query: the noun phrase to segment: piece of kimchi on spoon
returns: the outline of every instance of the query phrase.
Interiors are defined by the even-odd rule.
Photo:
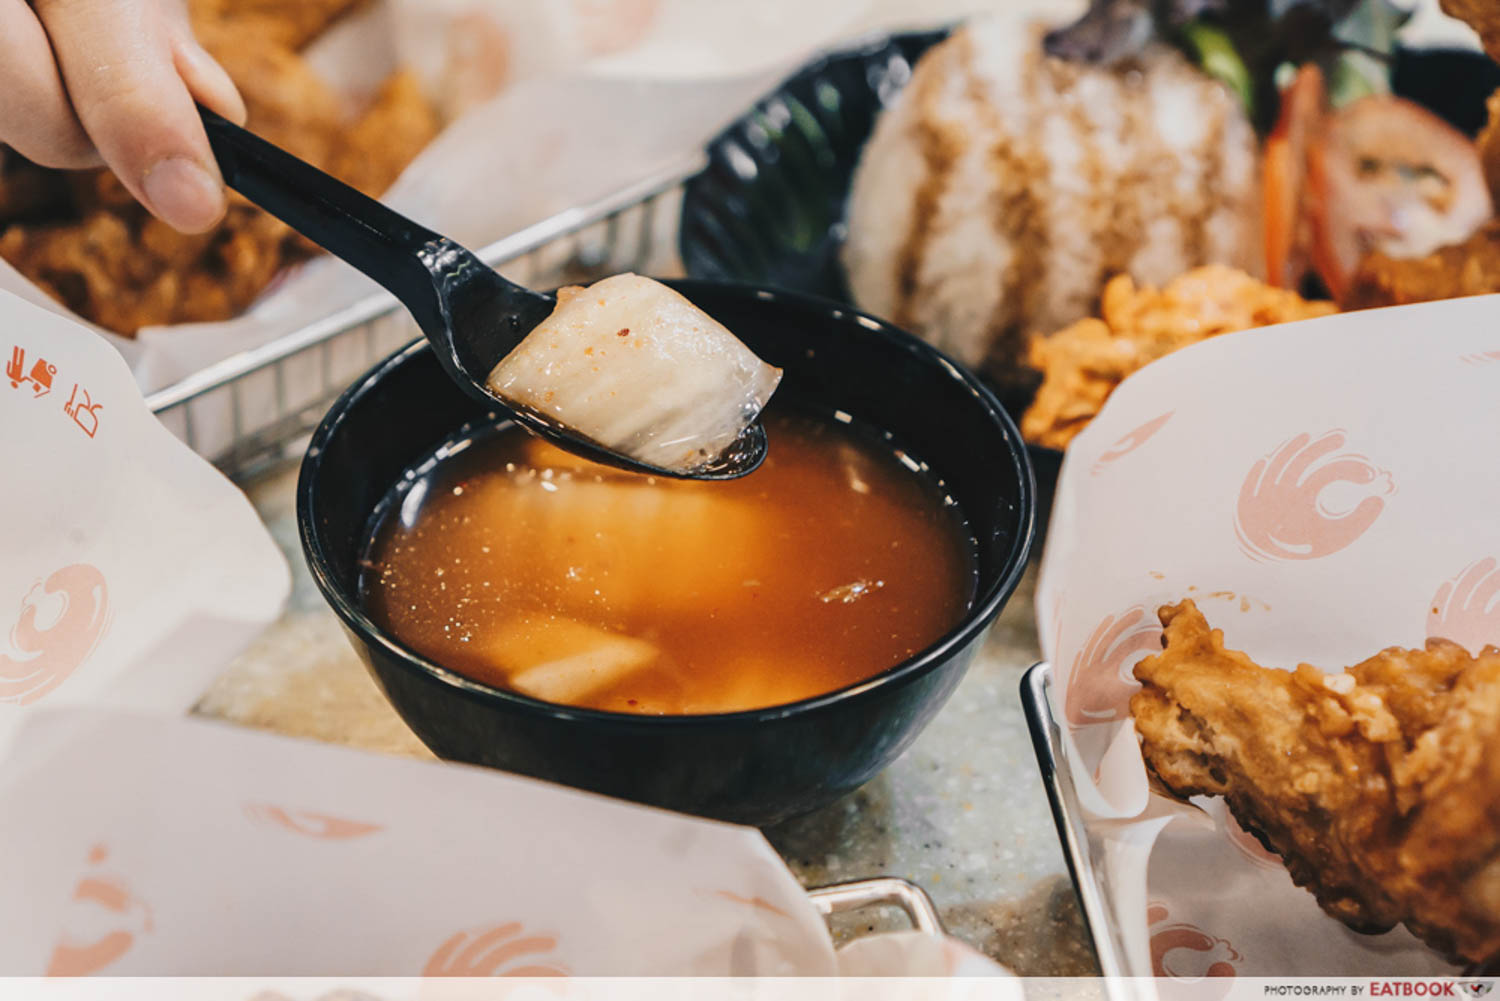
[[[633,274],[615,275],[589,286],[562,289],[555,298],[510,283],[460,245],[422,227],[296,157],[208,111],[201,110],[208,137],[227,185],[390,290],[412,314],[447,374],[471,397],[507,408],[527,429],[584,458],[633,471],[680,478],[729,479],[757,468],[768,447],[758,417],[778,383],[782,372],[759,359],[724,327],[667,285]]]

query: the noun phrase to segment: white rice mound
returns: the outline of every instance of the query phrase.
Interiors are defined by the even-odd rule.
[[[921,335],[968,365],[1005,369],[1017,363],[1029,333],[1048,335],[1093,312],[1106,279],[1124,270],[1140,283],[1160,284],[1197,265],[1222,262],[1257,275],[1261,270],[1258,156],[1254,131],[1232,95],[1169,47],[1154,45],[1134,62],[1108,70],[1045,57],[1041,45],[1042,26],[1002,14],[973,21],[923,56],[896,102],[880,118],[854,175],[843,261],[857,305]]]

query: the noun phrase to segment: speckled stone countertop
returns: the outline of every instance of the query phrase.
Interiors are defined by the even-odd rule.
[[[949,931],[1020,975],[1073,976],[1097,973],[1050,815],[1018,697],[1021,675],[1039,657],[1030,604],[1036,575],[1034,564],[990,633],[978,657],[947,705],[905,754],[869,784],[828,807],[764,832],[798,877],[808,887],[884,875],[904,877],[922,886],[933,898]],[[294,590],[285,615],[215,681],[196,711],[259,727],[391,753],[431,757],[377,691],[309,577],[297,540],[294,509],[295,467],[248,484],[248,493],[293,567]],[[838,940],[903,923],[873,912],[837,915],[833,927]]]

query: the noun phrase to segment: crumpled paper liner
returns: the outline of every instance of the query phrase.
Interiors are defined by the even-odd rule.
[[[1391,645],[1419,649],[1430,635],[1451,637],[1472,647],[1500,639],[1494,572],[1500,553],[1494,457],[1500,454],[1500,297],[1491,296],[1356,313],[1222,336],[1173,354],[1128,379],[1068,451],[1059,482],[1037,597],[1038,633],[1057,680],[1056,703],[1103,890],[1126,941],[1128,972],[1135,975],[1420,975],[1453,969],[1402,929],[1377,937],[1355,935],[1333,919],[1213,803],[1204,811],[1152,795],[1128,713],[1135,662],[1161,645],[1156,608],[1191,596],[1230,646],[1269,666],[1293,667],[1303,660],[1335,672]]]
[[[290,587],[286,563],[243,495],[178,441],[148,412],[130,372],[118,354],[92,333],[55,314],[0,291],[0,354],[6,366],[0,385],[0,459],[4,485],[0,495],[0,681],[0,753],[19,722],[36,707],[95,702],[180,713],[189,708],[222,666],[278,614]]]
[[[487,769],[378,756],[193,720],[74,709],[38,716],[27,729],[25,767],[0,776],[0,913],[11,932],[0,941],[0,973],[10,975],[547,977],[552,976],[654,976],[995,975],[1005,971],[954,941],[901,934],[866,939],[836,956],[825,923],[785,865],[757,831],[641,807]]]

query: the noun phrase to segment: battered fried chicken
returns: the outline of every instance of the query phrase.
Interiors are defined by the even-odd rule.
[[[411,71],[400,71],[387,78],[372,103],[354,124],[343,132],[328,169],[347,183],[372,196],[377,196],[391,186],[410,161],[414,151],[421,149],[434,139],[439,129],[437,115],[423,94],[417,77]]]
[[[1475,141],[1484,171],[1486,182],[1491,194],[1492,204],[1500,205],[1500,91],[1495,91],[1486,101],[1487,121]]]
[[[235,82],[247,106],[247,128],[322,168],[327,165],[330,150],[345,116],[339,97],[301,56],[264,35],[237,29],[234,22],[197,22],[194,30],[202,44],[220,63]]]
[[[1131,710],[1149,769],[1177,796],[1223,795],[1237,820],[1282,858],[1296,883],[1314,892],[1323,909],[1358,931],[1375,933],[1403,923],[1418,937],[1453,960],[1481,963],[1500,956],[1500,648],[1490,646],[1475,657],[1453,642],[1430,640],[1425,650],[1390,649],[1332,676],[1304,663],[1291,672],[1260,667],[1243,653],[1224,648],[1222,631],[1212,630],[1191,600],[1160,609],[1165,650],[1140,662],[1134,672],[1144,687],[1131,700]]]
[[[1462,243],[1444,247],[1423,257],[1408,259],[1391,258],[1378,253],[1367,256],[1358,267],[1347,291],[1344,306],[1349,309],[1397,305],[1500,292],[1500,220],[1491,220]]]
[[[1500,291],[1500,221],[1491,221],[1462,242],[1444,247],[1422,257],[1403,259],[1373,253],[1361,262],[1340,302],[1345,308],[1354,309],[1428,301]],[[1490,0],[1440,0],[1445,12],[1468,23],[1480,36],[1484,47],[1492,59],[1500,60],[1500,6]],[[1487,100],[1489,121],[1475,141],[1493,203],[1500,207],[1500,90]]]
[[[1117,275],[1106,284],[1101,295],[1100,318],[1086,318],[1047,337],[1036,337],[1030,341],[1028,364],[1043,373],[1043,381],[1022,420],[1021,430],[1028,441],[1051,448],[1064,449],[1100,410],[1105,401],[1124,378],[1149,363],[1190,344],[1222,333],[1335,313],[1333,303],[1304,300],[1294,292],[1269,286],[1242,271],[1223,265],[1206,265],[1183,273],[1161,288],[1136,285],[1128,274]]]
[[[1491,220],[1461,243],[1443,247],[1420,258],[1400,259],[1373,252],[1361,261],[1341,304],[1351,309],[1403,304],[1500,292],[1500,220]],[[1444,10],[1474,26],[1491,58],[1500,58],[1500,6],[1488,0],[1443,0]],[[1500,90],[1487,99],[1488,122],[1475,141],[1493,203],[1500,206]]]
[[[281,47],[295,51],[304,47],[340,18],[366,4],[368,0],[190,0],[189,9],[195,26],[207,23],[228,25],[240,33],[267,38]]]
[[[1491,58],[1500,61],[1500,5],[1496,5],[1493,0],[1440,0],[1440,4],[1444,12],[1469,24],[1479,34],[1484,48]]]

